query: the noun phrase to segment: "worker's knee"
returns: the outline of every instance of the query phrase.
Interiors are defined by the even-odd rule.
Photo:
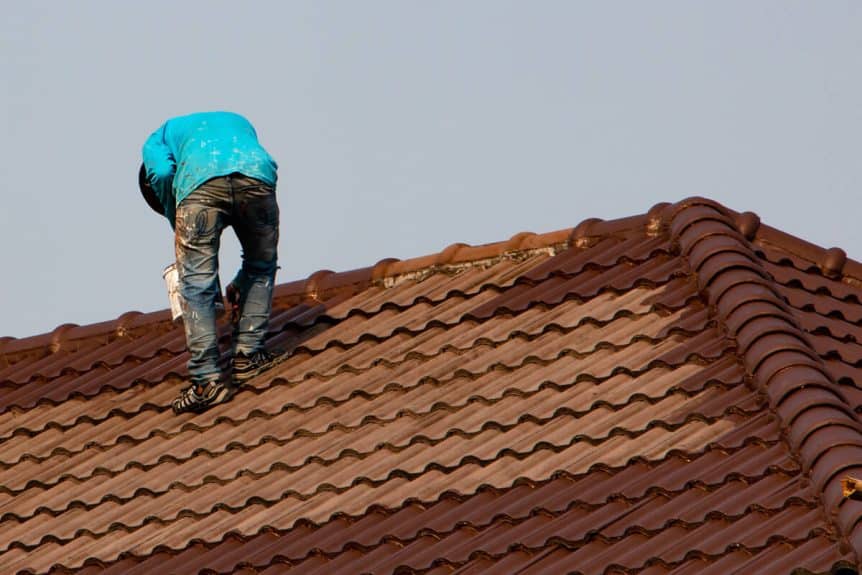
[[[180,279],[180,292],[184,300],[194,306],[214,301],[218,287],[218,274],[216,270],[211,270],[207,271],[199,270],[193,271],[185,270],[186,273],[181,274]]]
[[[250,277],[258,277],[262,276],[270,278],[274,277],[275,274],[278,267],[276,258],[270,259],[243,259],[242,269],[245,274]]]

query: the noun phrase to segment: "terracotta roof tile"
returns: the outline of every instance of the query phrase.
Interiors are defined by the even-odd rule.
[[[844,498],[841,481],[846,475],[862,476],[862,266],[837,248],[824,250],[762,224],[756,214],[735,212],[706,199],[693,198],[674,204],[658,204],[645,215],[611,221],[587,220],[574,228],[541,235],[522,233],[502,242],[473,247],[455,243],[437,254],[340,273],[325,270],[277,288],[268,345],[291,355],[246,386],[231,402],[199,415],[174,416],[168,407],[185,374],[184,337],[165,312],[125,314],[116,320],[88,326],[65,325],[39,337],[0,340],[0,560],[9,573],[388,573],[393,574],[494,573],[711,574],[716,572],[857,574],[862,540],[862,502]],[[222,325],[221,341],[228,350],[228,327]]]

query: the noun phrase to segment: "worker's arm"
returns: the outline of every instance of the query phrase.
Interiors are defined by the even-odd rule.
[[[176,161],[165,139],[166,124],[163,124],[160,128],[150,135],[143,147],[143,159],[149,181],[164,210],[164,214],[173,228],[175,224],[175,199],[172,189],[173,177],[176,170]]]

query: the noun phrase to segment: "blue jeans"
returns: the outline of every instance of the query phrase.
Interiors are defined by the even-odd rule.
[[[271,309],[272,294],[277,264],[277,247],[279,232],[279,211],[274,188],[258,180],[236,173],[206,181],[180,203],[176,211],[175,238],[176,260],[183,303],[183,313],[187,345],[190,353],[188,368],[193,383],[203,383],[220,376],[215,301],[221,297],[218,278],[218,254],[221,234],[225,227],[232,226],[242,247],[242,266],[233,281],[240,295],[240,311],[233,338],[234,353],[251,354],[262,349]]]

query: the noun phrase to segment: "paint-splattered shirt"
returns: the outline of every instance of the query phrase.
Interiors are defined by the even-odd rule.
[[[249,121],[237,114],[229,112],[204,112],[173,118],[167,121],[147,139],[143,147],[143,160],[147,175],[165,211],[165,215],[173,226],[176,206],[194,190],[209,179],[237,172],[275,186],[277,178],[277,164],[263,147],[259,144],[255,130]]]

